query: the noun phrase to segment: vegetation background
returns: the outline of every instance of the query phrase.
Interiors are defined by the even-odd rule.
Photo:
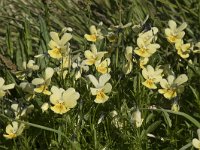
[[[106,30],[110,27],[131,22],[135,25],[142,25],[137,31],[120,28],[116,29],[116,36],[119,36],[118,44],[114,45],[109,45],[103,42],[101,46],[111,51],[113,62],[118,54],[120,57],[118,64],[113,66],[112,79],[113,90],[112,95],[108,102],[102,105],[91,103],[92,99],[85,87],[87,81],[83,79],[75,85],[73,82],[73,77],[68,77],[68,84],[73,85],[83,96],[77,107],[61,117],[52,113],[46,114],[42,114],[39,110],[30,115],[27,122],[33,123],[29,127],[20,137],[14,140],[7,140],[2,137],[8,118],[0,116],[0,149],[42,149],[40,150],[49,149],[121,149],[150,149],[157,150],[193,149],[191,146],[191,140],[198,135],[196,134],[197,126],[185,117],[185,114],[175,114],[159,111],[150,111],[146,109],[142,110],[145,120],[142,127],[136,129],[130,121],[132,109],[137,104],[142,108],[147,108],[152,105],[160,106],[160,108],[171,109],[171,102],[163,98],[162,95],[156,94],[142,86],[141,81],[141,77],[139,68],[135,67],[130,75],[126,76],[121,72],[121,65],[125,63],[124,56],[124,48],[129,45],[136,47],[135,43],[138,33],[152,26],[158,27],[160,35],[158,39],[161,49],[151,63],[164,65],[167,69],[171,63],[172,70],[178,74],[185,73],[189,75],[189,80],[180,101],[180,111],[185,113],[199,121],[200,117],[200,59],[199,54],[190,57],[195,64],[186,69],[188,62],[181,60],[170,51],[171,47],[164,37],[164,30],[167,26],[168,20],[175,20],[179,25],[183,22],[187,22],[186,36],[184,38],[189,42],[196,42],[200,41],[200,0],[0,0],[0,76],[6,79],[9,82],[21,83],[12,72],[22,69],[22,62],[34,58],[34,55],[47,52],[50,39],[49,32],[54,31],[60,32],[65,27],[71,27],[73,30],[73,39],[71,43],[71,47],[74,51],[74,55],[77,51],[83,52],[88,48],[88,44],[84,38],[84,34],[89,33],[89,27],[103,21],[102,31]],[[109,114],[112,110],[116,110],[123,125],[123,128],[114,126],[111,122],[112,118]],[[19,90],[14,90],[9,98],[14,101],[19,101],[23,95]],[[44,69],[48,63],[48,59],[40,59],[36,62]],[[1,113],[9,105],[9,101],[1,101]],[[41,97],[34,101],[35,105],[39,105]],[[155,138],[148,137],[146,133],[150,133],[156,136]],[[148,20],[142,23],[148,15]]]

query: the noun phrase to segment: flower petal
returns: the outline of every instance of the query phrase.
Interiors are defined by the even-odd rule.
[[[32,80],[32,84],[35,85],[43,84],[45,82],[44,79],[40,78],[36,78]]]
[[[111,77],[111,75],[107,73],[108,74],[104,74],[100,76],[99,81],[99,86],[104,86],[106,82],[108,82]]]
[[[15,86],[14,82],[13,84],[6,85],[2,86],[2,90],[4,90],[13,89]]]
[[[195,148],[200,149],[200,140],[199,140],[195,138],[195,139],[192,140],[192,144]]]
[[[160,86],[165,89],[168,89],[169,87],[169,85],[166,79],[162,79],[160,82]]]
[[[51,78],[53,76],[54,72],[53,68],[47,67],[45,70],[45,74],[44,79],[47,80]]]
[[[179,75],[175,80],[174,83],[178,85],[178,86],[186,82],[187,82],[188,78],[185,74],[183,74]]]
[[[65,45],[72,37],[72,34],[68,33],[65,33],[62,37],[60,43],[61,45]]]
[[[0,79],[0,88],[4,85],[5,81],[1,76]]]
[[[112,85],[110,83],[106,83],[103,89],[104,89],[104,93],[110,93],[112,89]]]
[[[169,20],[168,24],[171,30],[174,31],[176,30],[177,26],[176,22],[172,20]]]
[[[88,75],[88,77],[95,87],[97,87],[99,84],[98,80],[92,75]]]
[[[58,33],[54,32],[50,32],[50,35],[54,42],[55,41],[57,43],[60,41]]]
[[[183,23],[177,28],[177,32],[181,32],[182,31],[187,27],[187,23],[185,22]]]

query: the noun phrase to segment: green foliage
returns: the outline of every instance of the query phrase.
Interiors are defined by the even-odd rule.
[[[165,37],[164,30],[167,26],[168,20],[174,20],[179,24],[185,21],[188,25],[184,39],[188,43],[198,43],[200,35],[200,6],[200,1],[196,0],[87,0],[1,0],[0,5],[0,77],[4,77],[6,84],[15,83],[15,89],[9,90],[10,94],[7,94],[5,98],[0,99],[0,109],[1,113],[0,118],[0,149],[74,149],[78,150],[83,149],[133,149],[137,150],[152,149],[161,149],[166,150],[191,148],[191,142],[193,138],[197,138],[196,130],[200,127],[200,79],[200,59],[199,54],[192,53],[190,57],[193,63],[189,63],[189,61],[178,56],[173,45],[168,42]],[[83,35],[89,34],[89,27],[92,25],[101,28],[102,34],[107,35],[109,31],[108,28],[112,29],[115,42],[111,42],[106,38],[96,44],[98,50],[107,51],[106,57],[110,57],[112,70],[110,73],[112,78],[108,81],[112,84],[112,91],[109,96],[109,100],[103,104],[97,104],[93,101],[95,97],[90,92],[89,87],[93,86],[83,72],[81,79],[76,81],[74,75],[76,70],[68,69],[66,80],[55,74],[51,84],[66,89],[73,86],[80,94],[77,106],[68,112],[62,115],[56,114],[50,110],[43,113],[41,109],[42,104],[49,101],[49,96],[45,95],[37,95],[33,100],[29,101],[24,100],[26,95],[20,87],[21,80],[16,76],[16,72],[23,70],[23,62],[32,59],[40,66],[40,71],[35,72],[30,76],[26,78],[29,83],[35,78],[40,76],[47,66],[54,67],[58,67],[60,64],[46,55],[49,49],[49,42],[51,39],[49,32],[54,31],[60,33],[64,27],[71,27],[73,30],[73,38],[70,42],[70,46],[72,50],[70,54],[75,55],[90,49],[90,42],[87,42]],[[185,87],[184,92],[177,97],[180,108],[180,112],[171,111],[171,106],[175,100],[167,100],[155,90],[150,90],[142,85],[143,79],[138,62],[139,58],[135,54],[134,56],[137,61],[133,66],[131,73],[126,75],[121,71],[126,62],[124,55],[127,46],[137,47],[137,37],[140,32],[149,30],[153,25],[159,29],[157,42],[162,46],[151,59],[149,63],[153,66],[161,65],[165,75],[174,74],[179,75],[185,73],[189,79]],[[1,135],[5,134],[5,128],[13,120],[26,124],[26,129],[18,138],[11,140],[6,139]],[[34,105],[34,110],[24,118],[19,120],[14,118],[12,113],[8,116],[5,111],[11,111],[11,103],[18,103],[23,106]],[[133,113],[138,107],[142,113],[143,122],[141,128],[136,128],[133,118]],[[91,74],[99,76],[94,67],[90,71]],[[46,57],[38,58],[33,57],[39,54],[44,54]],[[112,116],[111,111],[116,111],[118,115]],[[127,23],[131,23],[131,27],[126,27]],[[138,27],[132,28],[135,24]],[[103,25],[98,25],[101,21]]]

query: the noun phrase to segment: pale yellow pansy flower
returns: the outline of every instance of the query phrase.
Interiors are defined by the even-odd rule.
[[[142,118],[141,113],[139,109],[137,109],[133,114],[133,120],[137,128],[141,127],[142,124],[144,119]]]
[[[99,39],[103,39],[103,36],[100,29],[96,29],[96,26],[93,25],[89,27],[91,28],[88,30],[90,30],[90,34],[85,34],[84,36],[87,40],[88,41],[95,42]]]
[[[3,134],[4,137],[8,139],[12,139],[17,137],[17,136],[21,135],[25,127],[26,126],[22,123],[19,123],[15,121],[13,121],[12,124],[7,125],[6,128],[6,134]]]
[[[138,47],[135,48],[134,52],[141,57],[149,57],[157,51],[158,48],[159,50],[160,46],[159,44],[146,42],[142,39],[144,38],[139,38],[138,37],[137,42]]]
[[[166,28],[165,30],[165,34],[167,38],[167,40],[171,43],[176,43],[176,41],[182,39],[184,37],[185,33],[183,30],[187,27],[187,25],[184,21],[184,23],[182,23],[178,28],[176,22],[173,20],[169,20],[169,23],[168,21],[169,28]]]
[[[177,95],[177,91],[180,85],[184,83],[188,80],[188,77],[184,74],[182,74],[180,75],[176,78],[174,77],[176,76],[170,75],[167,77],[167,81],[166,79],[162,79],[160,82],[160,84],[163,89],[159,89],[158,91],[159,93],[164,95],[164,97],[170,100],[171,99],[176,97]]]
[[[162,74],[163,70],[158,67],[155,69],[150,65],[147,66],[147,67],[142,70],[142,74],[143,76],[146,80],[143,82],[142,83],[143,85],[150,89],[157,89],[156,83],[160,82],[160,81],[162,78]]]
[[[132,70],[133,66],[133,50],[132,46],[127,46],[125,52],[125,57],[127,61],[127,62],[124,67],[123,70],[125,74],[129,74]]]
[[[179,55],[183,58],[188,58],[189,56],[191,46],[190,43],[185,44],[184,45],[183,40],[177,40],[175,44],[175,47],[177,51],[178,55]]]
[[[96,95],[96,97],[94,101],[97,103],[102,103],[106,102],[109,98],[108,94],[107,96],[106,94],[111,92],[112,88],[112,85],[109,83],[107,83],[110,78],[111,78],[110,74],[104,74],[99,77],[99,81],[92,75],[88,75],[88,76],[90,80],[93,84],[96,87],[94,88],[90,88],[92,95]]]
[[[195,137],[192,141],[192,145],[197,149],[200,150],[200,129],[197,130],[198,139],[196,138]]]
[[[92,65],[98,62],[98,61],[102,61],[101,60],[107,52],[104,51],[98,52],[97,51],[96,45],[92,44],[91,47],[91,52],[90,50],[86,50],[84,53],[85,57],[86,57],[85,64],[90,65]]]
[[[140,33],[138,38],[141,38],[146,45],[152,43],[154,40],[154,43],[157,39],[157,35],[156,35],[158,32],[158,28],[156,27],[152,27],[151,29],[145,32]]]
[[[96,66],[96,70],[100,73],[104,74],[109,73],[111,69],[109,68],[110,62],[110,58],[107,58],[101,62],[98,62],[94,65]]]
[[[56,87],[57,86],[52,86],[51,90],[52,94],[50,97],[50,102],[54,105],[50,107],[53,112],[54,110],[54,112],[59,114],[63,114],[69,111],[70,109],[75,107],[77,103],[78,98],[79,100],[80,94],[77,92],[76,92],[74,88],[69,88],[65,91],[64,89]]]
[[[50,44],[48,44],[51,49],[52,50],[48,50],[48,54],[53,58],[58,59],[62,58],[64,56],[68,55],[68,54],[70,50],[69,45],[70,45],[68,41],[72,38],[72,34],[70,33],[64,33],[62,37],[61,36],[61,40],[58,33],[54,32],[50,32],[51,39],[53,39],[48,43]]]
[[[51,92],[47,90],[49,85],[50,85],[51,79],[54,73],[54,70],[52,68],[48,67],[45,69],[45,73],[43,78],[36,78],[32,80],[32,84],[36,85],[38,87],[33,90],[38,93],[42,93],[46,95],[51,95]]]
[[[4,85],[5,81],[1,76],[0,78],[0,99],[4,97],[6,93],[6,90],[13,89],[15,85],[14,83],[12,84]]]

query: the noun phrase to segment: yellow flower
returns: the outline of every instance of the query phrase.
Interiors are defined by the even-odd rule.
[[[96,42],[98,38],[99,39],[103,39],[103,37],[100,29],[97,30],[95,26],[93,25],[91,26],[90,27],[90,34],[85,34],[84,37],[88,40],[86,41]]]
[[[96,87],[94,88],[90,88],[92,95],[96,95],[96,97],[94,101],[97,103],[102,103],[106,102],[109,98],[110,97],[106,95],[106,94],[111,92],[112,86],[110,83],[107,83],[110,78],[111,78],[110,74],[104,74],[100,76],[99,81],[92,75],[88,75],[88,76],[90,80],[93,84]]]
[[[0,78],[0,99],[4,97],[6,93],[5,91],[9,89],[13,89],[15,85],[16,84],[12,83],[14,84],[4,85],[5,81],[1,76]]]
[[[163,70],[158,68],[157,67],[154,71],[154,68],[150,65],[147,66],[147,67],[142,70],[142,74],[143,76],[146,80],[146,81],[142,83],[143,85],[150,89],[155,89],[157,88],[156,83],[160,82],[160,81],[162,78],[162,74]]]
[[[100,52],[97,52],[97,50],[96,45],[92,44],[91,47],[91,52],[90,50],[86,50],[84,54],[87,59],[85,60],[85,64],[90,65],[92,65],[96,63],[101,60],[104,56],[104,54],[108,53],[104,51]]]
[[[50,32],[50,35],[52,39],[49,43],[49,48],[50,46],[51,50],[48,50],[48,54],[53,58],[58,59],[62,58],[64,56],[68,55],[68,54],[70,50],[69,46],[70,44],[68,42],[72,37],[73,36],[69,33],[64,33],[64,34],[61,38],[60,40],[58,33],[54,32]]]
[[[12,124],[7,125],[6,128],[6,134],[3,134],[4,137],[10,139],[16,138],[17,136],[21,135],[25,127],[25,125],[21,123],[20,125],[18,122],[14,121],[13,120]]]
[[[179,55],[183,58],[188,58],[189,56],[191,46],[190,43],[185,44],[184,45],[183,40],[177,40],[175,44],[176,49],[178,54]]]
[[[144,66],[148,63],[149,59],[148,57],[143,57],[145,58],[140,58],[139,63],[141,69],[144,69]]]
[[[111,69],[109,68],[110,62],[110,58],[107,58],[101,62],[98,62],[95,64],[96,68],[97,71],[103,74],[109,73]]]
[[[160,45],[155,43],[150,43],[146,41],[142,38],[139,37],[137,40],[137,45],[139,46],[135,48],[134,52],[141,57],[150,57],[154,52],[155,54],[156,50],[160,48]]]
[[[53,76],[54,72],[55,71],[51,68],[49,67],[45,69],[45,73],[43,78],[36,78],[32,80],[32,84],[36,85],[38,87],[33,90],[38,93],[42,93],[46,95],[51,95],[51,92],[47,90],[48,86],[49,85],[51,81],[51,77]]]
[[[157,40],[157,36],[156,35],[158,31],[158,28],[156,27],[152,27],[151,29],[145,32],[143,32],[139,34],[139,38],[141,38],[146,45],[152,43],[152,42]]]
[[[195,138],[192,140],[192,145],[196,148],[200,150],[200,129],[197,130],[198,138],[199,139]]]
[[[141,113],[138,108],[133,114],[133,120],[137,128],[141,126],[143,122],[144,119],[141,117]]]
[[[128,46],[126,47],[125,56],[128,62],[126,63],[123,69],[123,70],[125,74],[129,74],[132,70],[133,66],[133,55],[132,57],[133,53],[133,48],[130,46]]]
[[[74,88],[68,88],[65,92],[65,90],[61,88],[57,88],[56,86],[52,86],[51,90],[52,94],[50,97],[50,101],[53,105],[52,107],[51,105],[51,110],[55,112],[55,113],[62,114],[63,114],[70,110],[70,109],[75,107],[77,103],[78,98],[79,100],[80,94],[77,92],[76,92]]]
[[[167,77],[167,81],[166,79],[162,79],[160,82],[160,84],[163,89],[159,89],[158,91],[159,93],[164,95],[164,97],[170,100],[171,99],[176,97],[177,95],[177,91],[180,85],[184,83],[188,80],[188,77],[184,74],[179,75],[175,80],[175,77],[172,75],[170,75]]]
[[[175,21],[171,20],[170,19],[168,23],[169,26],[170,27],[165,29],[165,34],[167,38],[167,40],[171,43],[176,43],[176,41],[183,38],[185,34],[185,32],[183,31],[187,26],[187,24],[186,23],[182,23],[177,29],[177,25]]]

